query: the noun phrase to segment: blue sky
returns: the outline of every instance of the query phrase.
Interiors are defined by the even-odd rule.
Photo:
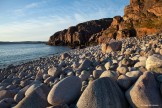
[[[62,30],[69,27],[85,21],[103,18],[107,18],[112,17],[116,15],[120,15],[123,16],[124,8],[125,6],[129,4],[129,0],[0,0],[0,41],[48,41],[49,37],[57,31]]]

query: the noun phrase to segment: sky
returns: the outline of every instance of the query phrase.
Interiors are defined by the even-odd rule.
[[[0,41],[48,41],[49,37],[55,33],[55,32],[68,28],[69,26],[73,26],[79,23],[91,20],[99,19],[104,18],[111,18],[117,15],[119,15],[123,16],[124,12],[124,7],[129,4],[129,0],[0,0]]]

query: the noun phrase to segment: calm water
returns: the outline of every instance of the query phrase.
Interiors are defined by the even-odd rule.
[[[43,44],[8,44],[6,45],[0,45],[0,68],[1,68],[8,65],[18,63],[23,62],[27,60],[37,59],[35,58],[37,58],[46,56],[54,54],[59,53],[70,50],[68,47],[54,46],[50,46]]]

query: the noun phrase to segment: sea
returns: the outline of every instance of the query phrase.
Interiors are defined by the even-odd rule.
[[[22,63],[24,63],[31,60],[37,59],[41,57],[44,57],[60,53],[65,52],[71,49],[65,46],[50,46],[43,43],[33,44],[19,44],[13,43],[15,44],[0,44],[0,69],[3,68],[4,68],[12,64],[12,65],[16,65]]]

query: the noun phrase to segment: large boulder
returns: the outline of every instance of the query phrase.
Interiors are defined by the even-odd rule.
[[[77,108],[128,108],[126,100],[123,93],[122,92],[115,81],[109,78],[100,78],[89,84],[87,88],[85,89],[77,103]]]
[[[116,80],[117,80],[118,76],[118,73],[116,71],[112,71],[108,70],[109,71],[105,71],[101,74],[100,78],[104,77],[108,77],[113,79]]]
[[[138,71],[129,71],[131,72],[127,72],[126,75],[127,76],[131,79],[132,82],[135,82],[142,74],[142,72]]]
[[[31,93],[35,91],[35,88],[36,90],[38,86],[39,87],[41,83],[35,83],[31,85],[30,86],[25,92],[25,96],[29,96]]]
[[[63,53],[61,56],[61,60],[62,58],[63,60],[71,56],[67,53]]]
[[[27,85],[27,86],[23,88],[14,96],[14,100],[18,103],[20,101],[25,97],[25,93],[26,91],[30,86],[31,85]]]
[[[153,69],[162,67],[162,55],[157,54],[153,54],[151,57],[150,55],[146,61],[146,69],[148,70],[152,70]]]
[[[48,106],[47,97],[48,94],[50,89],[49,88],[49,87],[44,84],[40,84],[35,90],[20,101],[14,108],[46,108]]]
[[[103,43],[102,46],[102,52],[105,53],[109,53],[115,51],[120,51],[122,47],[122,42],[120,41],[113,41],[109,43],[104,44],[106,43]]]
[[[108,70],[109,70],[112,65],[113,65],[112,61],[108,61],[110,62],[105,63],[105,65],[104,65],[107,71]]]
[[[48,101],[51,105],[55,106],[59,105],[72,103],[72,102],[76,100],[74,99],[77,99],[80,94],[82,84],[80,79],[79,78],[75,76],[70,76],[72,77],[68,77],[62,80],[52,87],[52,88],[48,95]]]
[[[100,77],[100,75],[104,72],[101,70],[94,70],[93,73],[93,77],[96,79]]]
[[[92,65],[92,63],[89,59],[85,59],[79,67],[79,69],[84,70],[85,70],[91,67]]]
[[[150,72],[145,72],[136,82],[128,91],[127,89],[126,95],[127,99],[132,107],[135,108],[143,108],[141,107],[150,108],[157,107],[161,108],[162,106],[162,99],[158,85],[154,77],[154,74]]]
[[[1,90],[0,93],[0,100],[4,99],[5,98],[13,98],[14,97],[16,93],[14,91],[8,90]]]
[[[1,100],[0,103],[0,108],[10,108],[14,105],[16,104],[16,103],[13,98],[5,98]]]
[[[130,88],[132,83],[130,78],[128,76],[124,75],[120,75],[117,80],[118,85],[123,89],[126,90]]]
[[[91,76],[90,75],[89,71],[82,71],[80,76],[78,77],[82,80],[81,81],[89,80],[87,79]]]
[[[122,46],[122,42],[120,41],[117,41],[109,43],[109,46],[107,48],[107,52],[117,51],[121,51]]]
[[[61,69],[57,67],[52,66],[48,71],[48,75],[50,75],[54,77],[56,77],[60,75],[61,73]]]
[[[127,71],[128,73],[128,67],[126,66],[119,66],[117,69],[117,70],[119,73],[124,75],[124,73],[125,75]]]
[[[14,99],[17,103],[22,100],[25,96],[25,93],[27,94],[29,94],[30,91],[30,93],[34,91],[35,90],[31,90],[31,88],[29,91],[28,89],[33,85],[39,85],[36,87],[40,86],[41,82],[36,80],[37,81],[34,81],[30,84],[26,86],[20,90],[19,91],[14,97]],[[27,89],[28,91],[28,93],[26,93]],[[27,96],[28,95],[26,95],[26,96]]]
[[[146,61],[140,61],[142,62],[138,62],[133,66],[137,68],[141,67],[145,67],[146,65]]]

